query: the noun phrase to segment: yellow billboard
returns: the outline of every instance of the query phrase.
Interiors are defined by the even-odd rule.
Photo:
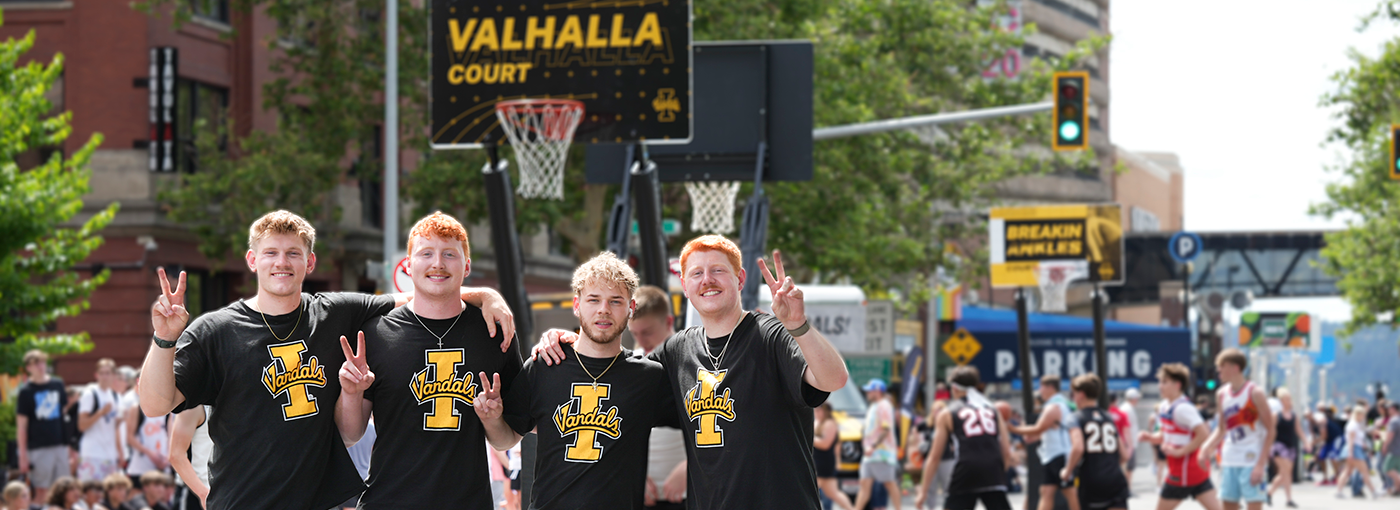
[[[1079,271],[1075,278],[1107,284],[1122,284],[1124,276],[1124,259],[1122,217],[1121,207],[1116,204],[1070,205],[1002,207],[991,209],[989,223],[990,276],[993,287],[1029,287],[1038,285],[1042,265],[1066,266]]]

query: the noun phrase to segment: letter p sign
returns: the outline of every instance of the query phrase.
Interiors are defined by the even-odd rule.
[[[1186,232],[1178,232],[1170,238],[1168,247],[1170,254],[1175,261],[1182,264],[1189,263],[1200,255],[1203,245],[1201,238],[1197,234]]]

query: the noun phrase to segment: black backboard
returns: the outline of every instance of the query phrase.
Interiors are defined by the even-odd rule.
[[[685,143],[692,133],[690,0],[640,1],[592,0],[432,0],[430,21],[432,142],[434,148],[475,148],[487,141],[506,142],[494,109],[498,101],[516,99],[572,99],[584,102],[585,113],[573,140],[582,143],[614,142]]]
[[[657,163],[660,180],[668,182],[753,180],[756,166],[758,143],[768,144],[764,177],[766,181],[806,181],[812,178],[813,75],[812,44],[804,40],[746,41],[700,42],[694,45],[694,133],[690,143],[682,145],[648,146],[649,157]],[[626,147],[620,144],[597,144],[588,147],[586,176],[589,183],[618,183],[624,174]]]

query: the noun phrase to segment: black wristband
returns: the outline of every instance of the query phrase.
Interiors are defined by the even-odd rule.
[[[803,335],[807,333],[810,329],[810,321],[804,321],[803,325],[799,326],[798,328],[792,329],[787,329],[791,336],[795,338]]]
[[[155,345],[159,348],[164,349],[168,349],[176,347],[176,342],[164,340],[153,334],[152,339]]]

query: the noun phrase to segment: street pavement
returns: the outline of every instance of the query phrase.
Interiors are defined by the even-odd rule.
[[[1344,499],[1336,499],[1336,486],[1320,486],[1310,481],[1293,486],[1293,499],[1300,509],[1392,510],[1400,509],[1400,497],[1383,496],[1379,499],[1359,498],[1348,497]],[[1158,489],[1154,480],[1151,468],[1141,469],[1134,471],[1132,483],[1133,498],[1128,501],[1129,509],[1150,510],[1156,509],[1158,502]],[[1284,505],[1285,499],[1281,490],[1275,492],[1273,506],[1264,506],[1265,510],[1290,510]],[[1024,509],[1025,494],[1010,494],[1012,509]],[[1193,500],[1187,500],[1177,508],[1187,510],[1204,508]],[[904,509],[913,509],[914,498],[911,492],[903,497]],[[1373,479],[1373,483],[1379,484],[1379,479]],[[1218,487],[1218,480],[1212,482]]]

